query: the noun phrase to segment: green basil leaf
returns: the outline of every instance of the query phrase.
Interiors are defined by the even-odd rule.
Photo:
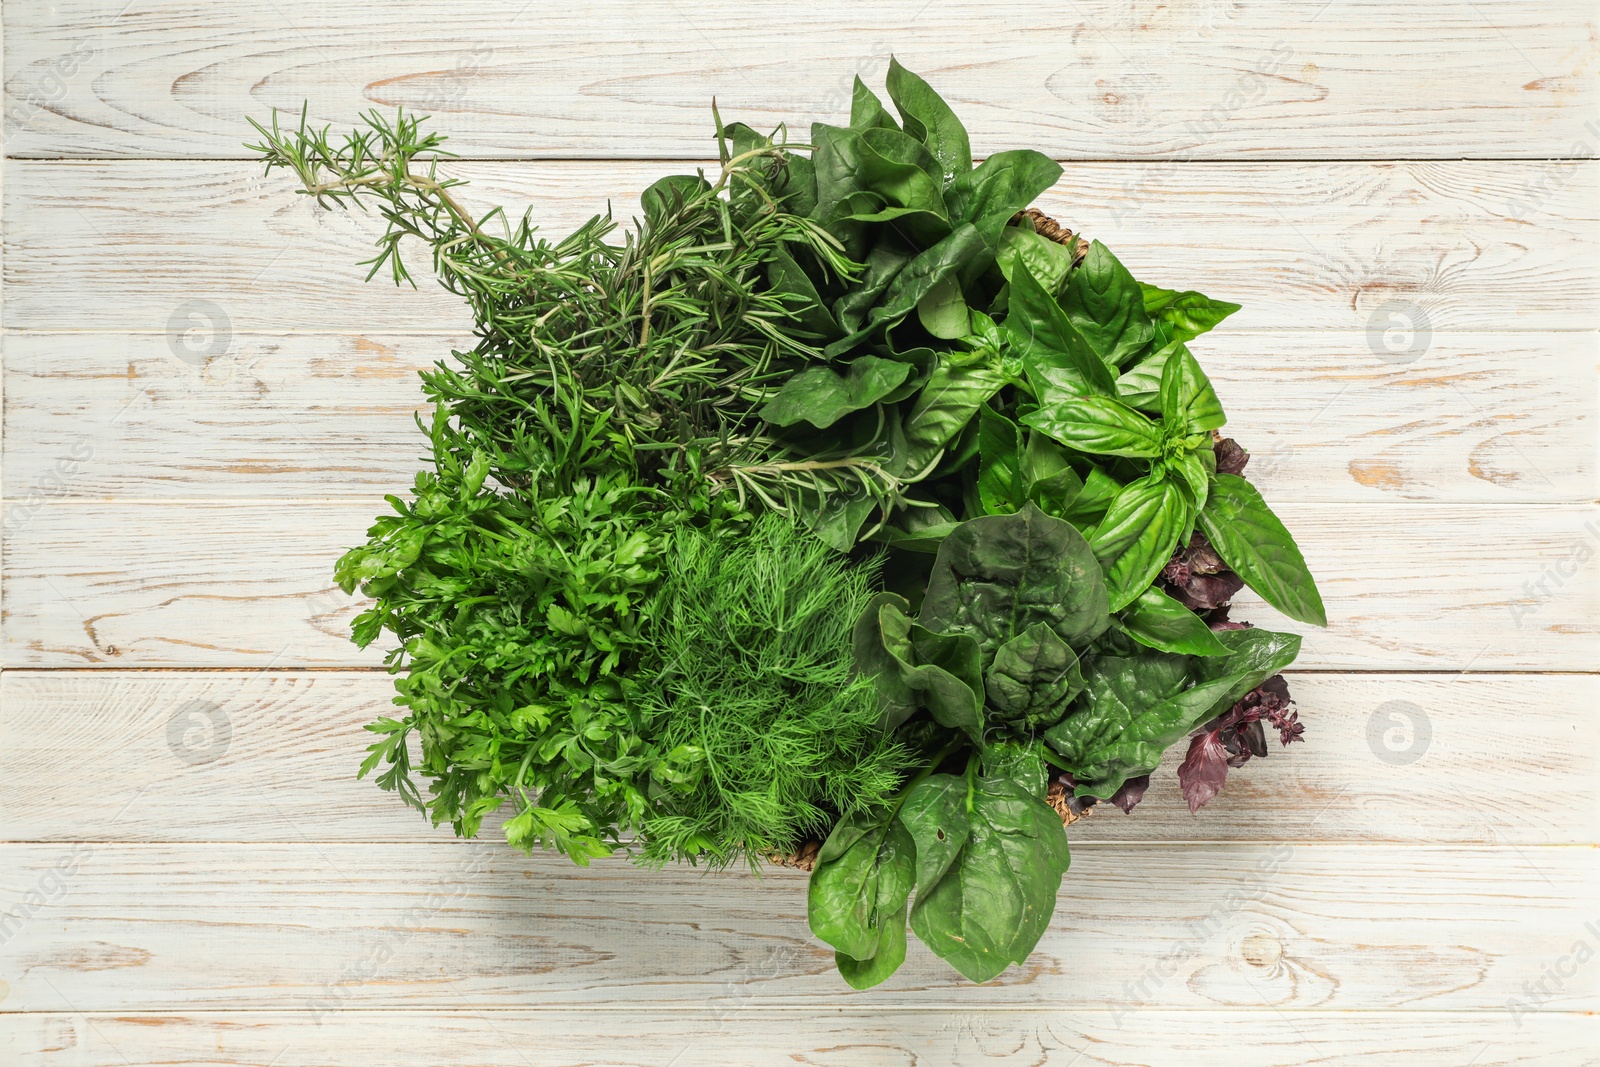
[[[862,356],[851,362],[843,376],[824,366],[811,367],[790,378],[771,400],[760,409],[760,415],[766,422],[779,426],[791,426],[803,420],[818,428],[826,428],[851,412],[870,407],[898,388],[914,369],[908,364],[872,356]]]
[[[1241,305],[1210,299],[1195,291],[1179,292],[1149,285],[1141,285],[1144,307],[1147,312],[1171,325],[1173,339],[1185,342],[1190,341],[1213,328],[1230,315],[1240,310]]]
[[[936,632],[964,632],[976,637],[987,660],[1003,644],[1038,621],[1048,624],[1066,644],[1079,645],[1101,634],[1110,625],[1104,581],[1090,546],[1070,523],[1048,516],[1030,503],[1012,515],[978,517],[965,522],[946,537],[935,560],[919,617],[922,625]]]
[[[874,128],[885,128],[899,130],[899,126],[886,110],[880,100],[858,75],[854,81],[851,111],[850,128],[859,131]]]
[[[1018,262],[1023,263],[1045,291],[1052,294],[1058,291],[1073,267],[1073,254],[1065,245],[1046,238],[1025,226],[1007,226],[1001,232],[1001,244],[996,263],[1007,282],[1011,282]]]
[[[974,308],[969,310],[969,318],[972,328],[972,333],[977,343],[998,351],[1004,345],[1004,338],[994,320],[985,313]]]
[[[1084,489],[1084,482],[1074,469],[1064,448],[1041,432],[1031,430],[1027,436],[1027,443],[1021,457],[1020,470],[1026,499],[1030,499],[1048,514],[1064,517],[1063,513]]]
[[[1141,644],[1166,652],[1208,657],[1229,655],[1231,651],[1217,637],[1197,614],[1168,595],[1156,585],[1146,588],[1125,610],[1120,619],[1121,629]]]
[[[1024,262],[1014,266],[1008,311],[1004,325],[1008,339],[1022,358],[1024,367],[1035,393],[1042,404],[1060,399],[1089,394],[1109,397],[1115,394],[1116,387],[1109,369],[1070,321],[1055,300],[1037,281]]]
[[[914,882],[915,847],[911,837],[892,811],[852,812],[839,821],[819,851],[808,888],[808,918],[812,932],[841,953],[857,960],[871,959],[879,949],[881,932],[904,909]]]
[[[891,57],[886,83],[889,94],[901,114],[906,133],[922,141],[941,165],[944,183],[971,170],[972,164],[968,135],[963,125],[945,102],[922,78],[907,70]]]
[[[893,974],[904,962],[907,949],[907,920],[908,904],[903,903],[895,914],[879,917],[879,938],[874,955],[866,960],[857,960],[841,952],[835,952],[836,967],[846,983],[856,990],[864,990],[880,984]]]
[[[1113,366],[1121,366],[1142,350],[1154,335],[1154,328],[1144,307],[1142,290],[1129,272],[1103,244],[1096,239],[1081,264],[1070,274],[1062,303],[1067,316],[1105,362]]]
[[[1120,610],[1133,601],[1155,578],[1170,559],[1191,511],[1176,485],[1164,478],[1152,475],[1128,484],[1115,498],[1090,542],[1105,571],[1111,610]]]
[[[986,679],[986,690],[991,703],[999,711],[1001,720],[1015,724],[1028,733],[1054,724],[1066,713],[1068,704],[1084,685],[1077,655],[1046,623],[1038,622],[998,648]]]
[[[1180,351],[1186,351],[1181,342],[1172,342],[1137,363],[1116,380],[1117,397],[1124,403],[1139,410],[1158,415],[1162,414],[1161,401],[1161,383],[1167,361]]]
[[[1298,546],[1277,516],[1270,510],[1255,487],[1238,475],[1220,474],[1214,477],[1209,498],[1199,517],[1199,525],[1223,560],[1260,596],[1279,611],[1295,620],[1320,626],[1327,626],[1325,608]]]
[[[1187,494],[1190,513],[1197,513],[1207,502],[1212,471],[1208,470],[1200,457],[1201,452],[1191,452],[1168,461],[1168,469],[1177,476],[1177,483]]]
[[[1122,484],[1097,465],[1093,465],[1085,478],[1082,490],[1072,498],[1059,516],[1082,529],[1098,525],[1103,519],[1112,502],[1122,490]]]
[[[984,982],[1000,974],[1008,965],[1024,961],[1048,926],[1062,877],[1071,859],[1060,817],[1040,797],[1030,795],[1009,778],[973,778],[969,790],[970,831],[961,851],[944,875],[931,886],[921,886],[910,917],[911,929],[934,952],[970,980]]]
[[[1017,511],[1027,500],[1020,465],[1021,440],[1017,425],[986,405],[979,410],[979,442],[980,467],[977,490],[986,513],[1001,514]]]
[[[1080,396],[1052,401],[1022,418],[1022,422],[1077,450],[1094,454],[1140,458],[1156,458],[1162,453],[1162,440],[1159,428],[1146,416],[1118,401],[1106,396]]]
[[[1169,433],[1180,436],[1218,429],[1226,423],[1226,417],[1211,383],[1191,353],[1181,346],[1164,362],[1160,390],[1161,412]]]
[[[963,776],[936,774],[925,779],[907,791],[899,816],[915,843],[916,885],[927,889],[943,877],[966,842],[970,829],[967,807],[967,779]]]
[[[943,339],[956,339],[968,336],[971,332],[967,302],[958,278],[952,274],[941,279],[921,297],[916,306],[919,322],[932,336]]]
[[[1016,213],[1026,207],[1058,181],[1062,173],[1061,164],[1034,150],[1011,150],[992,154],[975,168],[956,177],[945,190],[946,206],[952,222],[970,222],[983,234],[991,247],[998,248],[1003,228]]]

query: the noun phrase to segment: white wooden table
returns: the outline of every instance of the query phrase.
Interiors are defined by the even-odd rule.
[[[0,726],[0,1061],[6,1064],[493,1065],[1329,1064],[1560,1065],[1600,1063],[1600,793],[1600,509],[1596,509],[1596,331],[1600,294],[1600,26],[1584,0],[1394,4],[1366,0],[1070,0],[1066,3],[532,2],[13,0],[5,5],[3,707]],[[357,605],[332,587],[331,565],[416,467],[417,369],[467,343],[470,320],[449,294],[360,282],[377,222],[320,211],[248,160],[246,118],[309,101],[313,120],[346,126],[366,107],[430,110],[460,153],[469,203],[524,205],[557,232],[612,201],[627,216],[644,184],[711,154],[709,101],[757,126],[841,115],[856,71],[879,84],[891,50],[953,100],[980,152],[1034,146],[1067,163],[1045,209],[1110,244],[1141,278],[1243,302],[1245,310],[1198,344],[1264,490],[1298,534],[1327,599],[1332,626],[1309,635],[1292,680],[1309,742],[1245,768],[1198,818],[1182,808],[1170,766],[1133,817],[1099,815],[1072,828],[1075,857],[1052,927],[1026,966],[974,988],[917,945],[897,977],[869,994],[848,991],[805,926],[803,875],[644,874],[617,860],[588,869],[431,829],[353,772],[389,681],[344,635]],[[1250,600],[1239,614],[1271,626],[1274,615]]]

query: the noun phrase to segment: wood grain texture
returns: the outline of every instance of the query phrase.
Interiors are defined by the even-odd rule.
[[[243,667],[378,666],[379,645],[360,652],[347,640],[348,624],[360,605],[332,586],[332,564],[343,550],[360,542],[383,502],[157,502],[130,504],[48,502],[9,509],[3,630],[6,666]],[[1335,508],[1279,502],[1276,508],[1299,542],[1327,605],[1330,627],[1324,631],[1289,622],[1247,592],[1236,598],[1235,617],[1306,635],[1298,666],[1304,670],[1590,670],[1600,625],[1600,509],[1592,505],[1467,505],[1347,504]]]
[[[284,1009],[634,1006],[643,1001],[843,1007],[855,996],[834,973],[833,952],[806,929],[804,872],[643,872],[618,858],[580,870],[559,856],[525,856],[493,842],[451,844],[69,844],[0,846],[0,890],[12,981],[6,1010],[59,1012],[67,988],[77,1011],[160,1011],[203,1008]],[[1593,848],[1517,847],[1430,849],[1376,845],[1078,845],[1049,929],[1027,961],[979,993],[983,1007],[1058,1005],[1066,983],[1095,1008],[1423,1010],[1498,1010],[1590,931],[1600,911],[1600,855]],[[974,988],[919,945],[900,971],[872,994],[874,1007],[973,1007]],[[1591,1011],[1600,1000],[1600,966],[1571,966],[1542,1008]]]
[[[1075,1006],[979,1012],[850,1009],[824,1012],[777,1011],[748,1006],[629,1013],[636,1031],[597,1027],[592,1013],[571,1011],[342,1011],[313,1022],[302,1012],[205,1012],[93,1015],[63,1012],[0,1016],[0,1048],[19,1057],[13,1062],[62,1067],[124,1067],[129,1063],[231,1067],[339,1067],[466,1062],[485,1067],[729,1067],[784,1063],[824,1067],[1018,1067],[1195,1067],[1224,1052],[1229,1067],[1323,1067],[1327,1064],[1388,1067],[1400,1061],[1490,1067],[1580,1067],[1599,1063],[1600,1019],[1573,1013],[1264,1012],[1222,1009],[1198,1013],[1145,1009],[1133,1014],[1086,1010]]]
[[[905,0],[874,5],[868,20],[847,0],[808,4],[803,34],[754,0],[663,6],[633,0],[578,7],[505,0],[469,5],[391,0],[354,6],[251,0],[214,9],[179,1],[74,0],[53,5],[12,5],[5,18],[10,153],[32,155],[239,156],[247,117],[310,102],[314,121],[340,120],[365,108],[401,106],[446,117],[459,152],[502,157],[645,157],[694,153],[706,142],[713,96],[726,116],[764,125],[840,120],[848,111],[851,76],[859,71],[876,88],[892,52],[948,96],[984,151],[1028,145],[1072,157],[1299,158],[1508,156],[1544,160],[1600,139],[1583,125],[1594,118],[1595,12],[1580,0],[1537,0],[1485,8],[1466,0],[1438,0],[1400,12],[1375,0],[1156,4],[1088,0],[1054,8],[1009,1],[978,6]]]
[[[1600,282],[1600,161],[1548,164],[1543,178],[1526,164],[1502,162],[1156,165],[1133,163],[1076,163],[1039,206],[1111,247],[1140,279],[1201,290],[1245,306],[1226,329],[1339,329],[1374,335],[1352,350],[1366,364],[1397,309],[1432,332],[1594,330]],[[319,209],[277,175],[265,180],[249,162],[119,161],[9,161],[6,184],[5,278],[9,327],[163,332],[187,328],[194,301],[208,301],[232,331],[438,331],[459,336],[472,328],[463,304],[427,280],[427,254],[413,254],[421,290],[362,283],[364,259],[383,227],[375,215]],[[475,209],[528,207],[550,235],[560,235],[612,203],[619,218],[632,218],[639,191],[661,175],[692,169],[695,163],[457,163],[448,172],[473,182],[462,195]]]
[[[367,334],[245,334],[230,338],[217,354],[195,357],[160,334],[16,333],[9,335],[5,371],[6,490],[12,499],[98,499],[377,498],[410,485],[425,444],[412,419],[424,401],[415,371],[474,343],[470,336]],[[1223,331],[1195,343],[1238,433],[1254,452],[1249,475],[1272,500],[1318,503],[1408,500],[1440,502],[1583,502],[1596,496],[1596,334],[1439,334],[1412,361],[1396,364],[1374,356],[1365,333]]]
[[[449,827],[430,830],[423,818],[354,773],[369,739],[361,726],[393,711],[389,678],[376,672],[139,672],[113,671],[7,671],[0,681],[0,825],[9,841],[232,842],[453,841]],[[1130,817],[1106,806],[1069,830],[1073,843],[1189,841],[1344,843],[1386,842],[1433,846],[1592,844],[1600,841],[1600,718],[1586,712],[1600,704],[1600,678],[1590,675],[1357,676],[1294,672],[1290,681],[1307,740],[1233,772],[1222,795],[1193,817],[1178,792],[1174,770],[1185,746],[1174,748],[1143,802]],[[60,771],[69,762],[94,767],[95,789],[86,793]],[[1502,750],[1506,708],[1516,708],[1516,752]],[[480,836],[497,840],[499,823],[490,821]]]

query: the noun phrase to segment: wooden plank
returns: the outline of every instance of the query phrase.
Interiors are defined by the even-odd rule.
[[[425,444],[412,419],[424,400],[415,372],[474,342],[470,336],[246,334],[229,339],[225,352],[192,361],[160,334],[122,333],[95,335],[20,332],[9,335],[5,382],[6,484],[12,498],[84,499],[373,498],[409,486]],[[1273,499],[1311,503],[1384,500],[1582,502],[1596,497],[1596,334],[1441,334],[1413,361],[1400,365],[1372,357],[1363,335],[1306,331],[1246,332],[1203,339],[1195,344],[1230,414],[1232,430],[1253,449],[1250,477]]]
[[[1227,1009],[1199,1013],[1146,1010],[1130,1015],[1082,1009],[1075,1005],[1027,1010],[987,1010],[975,989],[957,1012],[851,1010],[805,1013],[716,1004],[700,1010],[632,1010],[598,1024],[593,1013],[537,1010],[474,1011],[338,1012],[311,1023],[299,1012],[208,1012],[96,1015],[63,1012],[0,1016],[0,1048],[14,1053],[12,1062],[64,1067],[124,1067],[129,1063],[203,1063],[227,1067],[366,1067],[374,1063],[468,1063],[489,1067],[575,1067],[580,1064],[627,1064],[633,1067],[738,1067],[783,1061],[825,1067],[968,1064],[1032,1067],[1048,1062],[1079,1067],[1176,1067],[1225,1062],[1235,1067],[1323,1067],[1334,1054],[1340,1064],[1390,1067],[1399,1055],[1413,1067],[1534,1067],[1593,1064],[1600,1019],[1572,1013],[1473,1013],[1289,1012],[1274,1014]]]
[[[1593,144],[1595,12],[1580,0],[1537,0],[1486,10],[1468,0],[1435,0],[1400,17],[1376,0],[1161,5],[1089,0],[1054,9],[1008,0],[976,7],[905,0],[875,5],[869,20],[846,0],[808,5],[804,34],[751,0],[662,9],[637,0],[608,4],[600,11],[506,0],[470,5],[390,0],[351,7],[248,1],[210,11],[179,0],[157,0],[129,10],[122,0],[75,0],[46,6],[14,5],[5,18],[9,152],[27,155],[140,155],[237,157],[248,134],[243,118],[310,102],[314,121],[339,120],[371,106],[443,113],[460,152],[497,158],[667,156],[705,151],[713,96],[726,116],[762,124],[843,121],[856,72],[878,88],[891,51],[948,96],[983,152],[1027,145],[1071,157],[1284,158],[1511,156],[1544,160]]]
[[[360,727],[393,712],[389,679],[377,672],[146,672],[110,671],[6,671],[0,679],[0,825],[10,841],[452,841],[450,828],[434,829],[392,795],[354,777],[370,737]],[[1600,675],[1345,675],[1296,672],[1290,679],[1307,740],[1233,772],[1222,795],[1197,816],[1190,816],[1176,785],[1175,769],[1185,746],[1176,746],[1132,818],[1106,807],[1071,828],[1073,843],[1192,841],[1489,845],[1592,844],[1600,842],[1600,718],[1580,711],[1600,705]],[[96,767],[93,792],[60,773],[68,764]],[[1516,708],[1516,752],[1504,751],[1504,715]],[[481,837],[498,840],[498,823],[490,822]]]
[[[361,653],[345,637],[358,604],[332,586],[331,566],[386,506],[376,500],[338,504],[283,502],[101,504],[69,502],[13,505],[9,511],[3,623],[7,666],[376,666],[382,661],[376,645]],[[1592,505],[1470,505],[1346,504],[1335,508],[1279,502],[1277,509],[1297,537],[1327,603],[1331,627],[1324,631],[1289,622],[1246,593],[1237,598],[1236,618],[1305,634],[1300,670],[1590,670],[1600,623],[1600,510]]]
[[[855,996],[835,975],[832,950],[810,936],[805,919],[805,874],[794,871],[708,875],[685,868],[650,873],[613,859],[582,869],[557,856],[527,856],[498,844],[0,845],[0,891],[11,980],[8,1011],[60,1011],[65,989],[76,1011],[268,1008],[305,1011],[412,1006],[425,1008],[631,1006],[647,1001],[843,1007]],[[1050,928],[1028,960],[984,991],[985,1005],[1058,1007],[1064,1000],[1109,1011],[1141,1007],[1198,1009],[1499,1010],[1582,940],[1599,940],[1600,856],[1593,848],[1418,849],[1412,846],[1208,845],[1079,845]],[[969,1006],[972,986],[918,944],[899,973],[873,994],[875,1008]],[[1600,1008],[1600,966],[1572,967],[1540,1007],[1580,1011]]]
[[[1439,331],[1592,331],[1600,281],[1600,162],[1558,164],[1536,195],[1527,191],[1528,165],[1508,162],[1222,164],[1151,169],[1141,164],[1074,163],[1058,186],[1039,201],[1045,210],[1111,246],[1138,277],[1242,303],[1225,336],[1252,329],[1334,329],[1354,331],[1348,353],[1360,365],[1375,363],[1397,312],[1421,331],[1418,347]],[[10,327],[175,333],[224,321],[231,331],[414,331],[471,332],[464,304],[427,281],[427,254],[414,255],[421,291],[364,283],[356,262],[369,254],[382,225],[373,215],[318,209],[279,175],[263,180],[244,162],[124,161],[10,161],[6,184],[5,278]],[[458,163],[448,171],[474,182],[463,195],[476,208],[527,206],[551,234],[562,234],[612,201],[620,218],[633,217],[638,192],[660,175],[692,169],[694,163]],[[1404,354],[1411,342],[1389,338]]]

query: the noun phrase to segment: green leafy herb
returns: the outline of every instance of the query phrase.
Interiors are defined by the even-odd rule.
[[[848,124],[813,123],[807,145],[714,115],[718,167],[652,183],[630,228],[599,215],[558,240],[541,236],[529,218],[467,212],[442,169],[444,139],[404,112],[334,140],[327,130],[256,125],[266,168],[290,170],[320,205],[375,208],[386,225],[369,266],[405,283],[408,238],[428,247],[438,279],[471,307],[478,343],[425,371],[427,467],[334,568],[341,587],[373,598],[352,629],[363,647],[388,634],[398,714],[378,719],[361,773],[466,837],[502,807],[511,844],[556,849],[581,864],[623,849],[649,865],[678,860],[715,866],[816,850],[807,915],[850,986],[884,982],[907,958],[907,929],[969,979],[987,981],[1028,956],[1048,924],[1069,855],[1062,817],[1102,799],[1131,810],[1167,748],[1194,732],[1178,781],[1193,807],[1210,798],[1271,721],[1286,741],[1300,736],[1279,671],[1295,659],[1300,638],[1222,621],[1242,581],[1289,617],[1322,625],[1326,612],[1297,546],[1242,473],[1247,454],[1218,433],[1226,413],[1190,344],[1239,307],[1138,282],[1115,256],[1030,206],[1063,172],[1038,151],[996,151],[974,167],[967,129],[929,83],[891,60],[885,101],[855,78]]]

